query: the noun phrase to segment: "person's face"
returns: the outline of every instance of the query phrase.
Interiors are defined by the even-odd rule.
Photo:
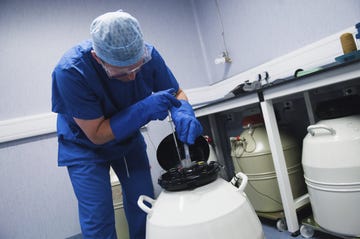
[[[136,78],[136,74],[140,71],[141,67],[143,64],[143,60],[141,60],[133,65],[124,67],[120,67],[111,65],[102,61],[102,63],[101,64],[109,78],[116,79],[123,81],[131,81],[135,79]]]
[[[95,52],[92,52],[92,53],[94,57],[101,66],[102,66],[106,73],[109,78],[114,79],[120,80],[124,82],[132,81],[136,78],[136,74],[140,71],[141,67],[147,62],[144,57],[138,62],[132,65],[122,67],[111,65],[105,62],[98,57]]]

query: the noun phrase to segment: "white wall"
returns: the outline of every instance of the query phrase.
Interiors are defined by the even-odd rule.
[[[270,1],[262,0],[234,0],[218,1],[222,15],[227,43],[233,62],[230,66],[214,65],[213,61],[223,49],[220,24],[214,1],[202,0],[162,0],[146,1],[138,0],[126,1],[82,0],[76,1],[14,0],[0,2],[0,123],[14,118],[46,113],[50,112],[51,82],[50,76],[52,69],[64,51],[77,42],[89,37],[88,28],[92,19],[104,12],[121,8],[130,12],[140,20],[146,39],[155,44],[164,57],[183,87],[190,88],[211,84],[298,48],[352,25],[360,21],[360,2],[356,0],[320,0],[314,1],[276,0]],[[27,238],[65,238],[80,232],[77,217],[77,206],[65,168],[57,168],[57,146],[55,134],[0,144],[0,238],[8,239]],[[155,153],[157,145],[170,131],[168,122],[152,122],[144,134],[148,144],[148,152],[155,170],[153,177],[155,183],[161,170],[156,164]]]
[[[146,40],[154,44],[162,54],[178,79],[187,88],[195,87],[208,84],[208,80],[204,75],[204,65],[201,55],[198,37],[194,22],[191,6],[188,1],[168,1],[164,0],[148,1],[135,0],[129,1],[97,1],[93,0],[65,1],[27,0],[28,1],[14,0],[0,3],[0,88],[0,94],[3,100],[0,101],[0,120],[40,113],[49,112],[51,108],[50,104],[51,90],[51,72],[60,57],[65,51],[76,43],[90,37],[89,28],[91,21],[97,16],[105,12],[117,10],[121,8],[131,13],[138,18],[143,29]]]
[[[356,0],[300,0],[253,0],[249,1],[245,0],[213,0],[193,0],[196,10],[196,15],[199,22],[200,30],[206,51],[206,62],[210,71],[211,83],[220,81],[259,65],[328,36],[354,25],[360,21],[360,1]],[[214,60],[225,48],[221,34],[222,30],[218,12],[221,16],[224,28],[225,42],[233,62],[229,65],[215,65]],[[216,1],[218,2],[220,12],[215,6]]]
[[[79,233],[80,229],[78,221],[77,206],[77,202],[73,193],[71,185],[66,168],[58,168],[56,161],[57,151],[55,148],[57,141],[53,134],[34,139],[0,144],[0,238],[5,239],[22,239],[20,238],[32,239],[65,238]]]

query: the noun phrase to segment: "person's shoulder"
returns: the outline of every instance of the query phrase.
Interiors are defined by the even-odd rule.
[[[74,59],[82,58],[85,55],[90,54],[90,53],[92,49],[92,43],[90,40],[86,40],[82,42],[81,42],[78,44],[69,49],[64,55],[65,58]]]
[[[146,42],[145,41],[145,46],[146,50],[150,53],[151,56],[153,52],[155,50],[156,51],[155,47],[150,43]]]
[[[79,43],[75,45],[66,51],[61,58],[58,64],[59,65],[60,65],[64,68],[71,67],[78,64],[81,60],[82,61],[89,56],[90,56],[92,48],[92,44],[91,40],[86,40],[84,41]]]
[[[86,54],[90,52],[93,48],[92,47],[92,42],[90,39],[86,40],[82,42],[81,42],[72,48],[74,49],[81,54]]]
[[[162,56],[161,55],[154,45],[150,43],[146,42],[145,44],[145,48],[146,47],[148,52],[150,53],[152,60],[158,61],[156,60],[162,60]]]

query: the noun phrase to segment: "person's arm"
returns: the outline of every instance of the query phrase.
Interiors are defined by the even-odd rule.
[[[188,101],[188,99],[184,91],[180,88],[179,88],[178,92],[177,92],[175,97],[179,100],[184,100]]]
[[[75,121],[92,143],[96,144],[103,144],[115,139],[119,141],[125,140],[147,123],[152,120],[162,120],[167,117],[169,109],[179,107],[182,103],[174,97],[174,89],[169,89],[171,90],[160,91],[151,95],[144,99],[119,112],[109,119],[102,117],[95,119],[87,120],[74,118]]]
[[[110,126],[110,119],[106,119],[103,117],[101,117],[97,119],[87,120],[82,119],[74,118],[75,121],[91,142],[98,145],[104,144],[110,141],[115,139],[115,137]]]
[[[190,145],[195,143],[196,138],[202,134],[203,129],[200,123],[196,118],[193,110],[191,106],[185,93],[180,87],[175,97],[181,102],[181,106],[176,108],[174,106],[171,110],[171,116],[174,123],[177,134],[179,140]]]

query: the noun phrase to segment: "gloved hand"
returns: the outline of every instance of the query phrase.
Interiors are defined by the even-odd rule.
[[[119,112],[113,116],[110,120],[110,126],[114,134],[116,139],[120,141],[126,139],[150,121],[153,120],[161,120],[165,119],[168,115],[168,110],[174,108],[181,106],[181,102],[172,95],[176,94],[174,89],[168,89],[170,90],[160,91],[155,93],[142,100]]]
[[[184,100],[180,100],[181,104],[181,106],[177,108],[173,107],[171,110],[171,115],[173,122],[174,122],[177,134],[179,140],[190,145],[195,143],[195,139],[202,134],[203,129],[200,123],[196,118],[191,105],[186,101]]]

